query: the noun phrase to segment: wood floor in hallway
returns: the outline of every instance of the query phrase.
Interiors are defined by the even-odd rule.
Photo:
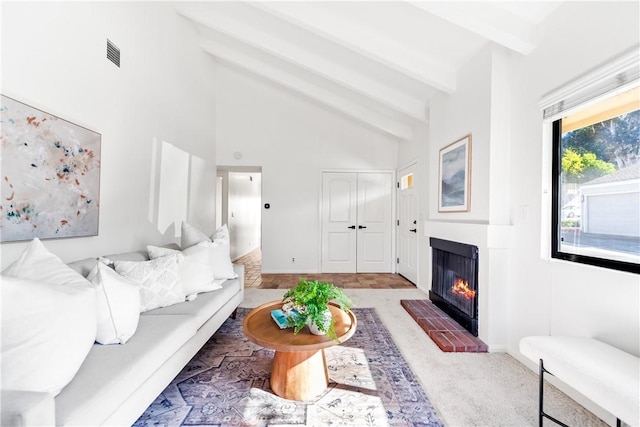
[[[261,250],[258,249],[250,253],[234,261],[234,263],[245,265],[245,288],[270,289],[288,289],[294,287],[302,276],[309,280],[319,280],[329,282],[344,288],[365,289],[407,289],[416,288],[413,284],[398,274],[388,273],[359,273],[355,274],[345,273],[313,274],[262,274],[261,269],[261,261],[262,257]]]

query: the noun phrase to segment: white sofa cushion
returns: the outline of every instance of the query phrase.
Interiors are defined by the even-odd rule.
[[[0,395],[0,425],[5,426],[50,426],[55,425],[55,405],[54,396],[48,393],[38,392],[7,390],[3,390]]]
[[[111,268],[101,262],[97,262],[95,267],[89,274],[88,278],[95,288],[97,303],[97,324],[96,341],[101,344],[124,344],[136,332],[140,314],[140,285],[119,274]]]
[[[56,425],[75,425],[79,426],[102,425],[132,394],[155,374],[171,357],[197,333],[197,319],[192,316],[150,316],[142,315],[135,335],[123,346],[110,346],[94,345],[74,380],[64,389],[56,399]]]
[[[140,301],[141,299],[140,313],[156,308],[170,305],[184,301],[185,295],[178,273],[178,257],[182,255],[175,254],[151,260],[138,262],[132,261],[114,261],[115,270],[119,273],[131,279],[140,284]]]
[[[67,266],[56,256],[48,251],[38,239],[34,239],[15,262],[8,266],[2,273],[1,295],[2,307],[2,342],[1,359],[2,389],[9,389],[47,392],[56,395],[71,381],[93,344],[96,336],[96,319],[97,311],[94,291],[87,280]]]

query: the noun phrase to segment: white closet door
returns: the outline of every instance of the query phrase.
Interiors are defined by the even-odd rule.
[[[357,273],[374,272],[391,272],[393,267],[392,250],[392,173],[358,173],[357,186],[358,191],[357,256]]]
[[[348,273],[363,272],[391,272],[393,267],[392,250],[392,191],[393,177],[391,173],[383,172],[340,173],[323,173],[322,224],[322,272]]]
[[[351,273],[356,272],[357,202],[357,175],[352,173],[323,173],[322,202],[322,259],[321,266],[322,272],[338,272]]]

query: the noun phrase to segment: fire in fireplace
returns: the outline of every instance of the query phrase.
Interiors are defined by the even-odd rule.
[[[475,336],[478,336],[477,294],[478,288],[478,250],[477,246],[435,238],[431,237],[430,242],[432,249],[432,285],[429,295],[429,299]]]

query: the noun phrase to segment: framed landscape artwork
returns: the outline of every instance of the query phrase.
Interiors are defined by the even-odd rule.
[[[439,154],[438,201],[438,212],[470,212],[471,172],[471,134],[462,138],[441,149]]]
[[[98,235],[101,135],[88,129],[62,119],[5,96],[0,95],[1,153],[1,168],[2,172],[0,210],[2,215],[0,223],[0,242],[25,240],[88,236]]]

